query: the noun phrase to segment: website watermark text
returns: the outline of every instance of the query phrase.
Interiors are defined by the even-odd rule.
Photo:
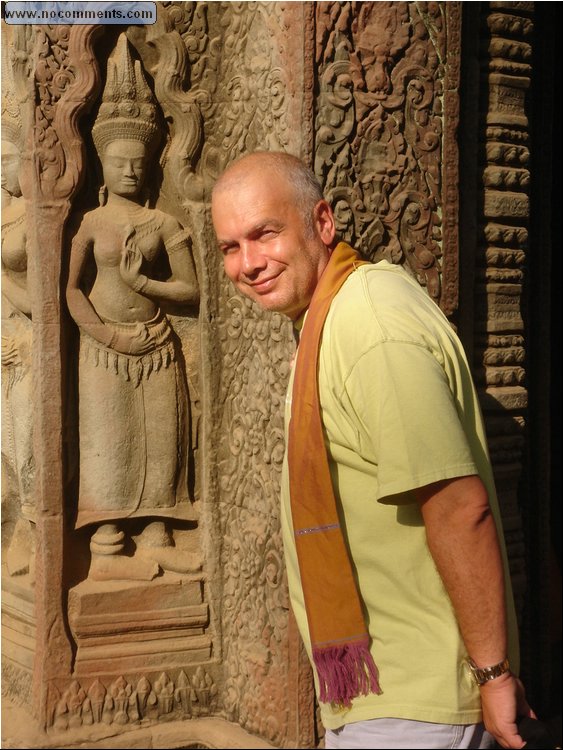
[[[7,24],[67,25],[101,24],[105,25],[116,24],[154,24],[156,20],[156,2],[104,2],[100,1],[82,2],[67,2],[2,2],[3,18]]]

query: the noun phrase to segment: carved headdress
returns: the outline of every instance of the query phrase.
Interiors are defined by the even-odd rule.
[[[1,127],[1,134],[2,140],[11,142],[21,150],[23,146],[23,134],[24,136],[23,122],[19,105],[12,91],[8,90],[3,91],[2,98]]]
[[[21,103],[18,99],[16,92],[16,85],[13,73],[13,66],[12,62],[9,58],[10,45],[5,43],[3,39],[2,50],[2,88],[1,111],[1,134],[2,140],[11,142],[21,150],[24,143],[24,126],[21,108]]]
[[[144,142],[149,150],[155,147],[158,130],[156,118],[156,102],[143,74],[140,61],[132,61],[129,49],[129,43],[125,35],[121,34],[112,57],[108,61],[108,74],[100,108],[91,134],[100,157],[109,143],[118,140],[134,140]]]

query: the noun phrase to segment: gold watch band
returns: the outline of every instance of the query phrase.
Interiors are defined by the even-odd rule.
[[[478,667],[472,659],[468,659],[468,664],[477,685],[481,686],[487,682],[495,679],[510,670],[509,660],[506,658],[495,665],[484,667]]]

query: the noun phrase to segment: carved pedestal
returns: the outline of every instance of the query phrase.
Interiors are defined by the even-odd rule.
[[[36,644],[35,598],[33,586],[29,583],[29,575],[10,577],[2,567],[2,641],[3,661],[2,668],[5,684],[10,683],[6,694],[20,701],[29,701],[31,693],[31,686]]]
[[[149,672],[173,670],[188,664],[195,664],[209,660],[212,654],[212,641],[205,631],[209,618],[208,605],[203,602],[203,582],[201,576],[183,576],[167,572],[162,578],[151,582],[120,581],[99,583],[91,580],[84,581],[69,591],[69,623],[77,648],[74,670],[75,676],[113,676],[132,673],[145,675]]]

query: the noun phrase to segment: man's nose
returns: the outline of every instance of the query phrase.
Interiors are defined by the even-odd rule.
[[[251,241],[241,244],[241,270],[245,275],[250,276],[264,269],[267,264],[267,259],[266,259],[257,243]]]
[[[131,177],[135,177],[136,175],[134,167],[132,162],[130,161],[126,161],[124,165],[123,170],[124,176]]]

